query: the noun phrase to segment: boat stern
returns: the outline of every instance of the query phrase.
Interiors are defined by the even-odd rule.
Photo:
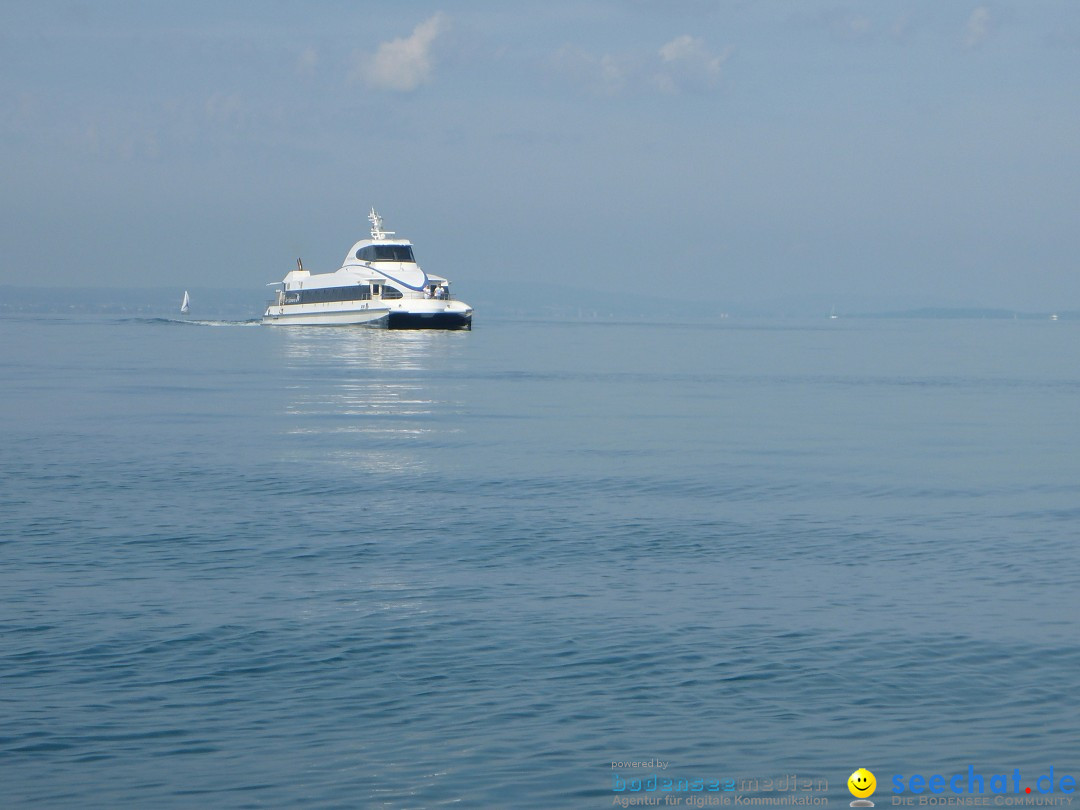
[[[391,309],[387,325],[389,329],[426,329],[471,330],[473,309],[462,301],[433,299],[417,300],[407,300],[407,305]]]

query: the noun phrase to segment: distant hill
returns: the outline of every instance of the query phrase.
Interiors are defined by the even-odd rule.
[[[137,317],[178,317],[184,288],[56,288],[1,286],[0,291],[0,314],[89,314]],[[188,317],[239,320],[261,316],[262,310],[258,290],[208,289],[190,288],[191,303]]]
[[[1003,309],[977,308],[921,308],[917,309],[863,314],[856,317],[877,318],[938,319],[1011,319],[1040,320],[1050,319],[1053,313],[1034,313]],[[1056,314],[1059,320],[1080,319],[1080,312],[1061,312]]]
[[[828,320],[832,308],[815,299],[782,298],[770,301],[740,302],[698,297],[689,300],[660,297],[629,289],[600,290],[568,287],[545,288],[532,284],[503,282],[472,286],[455,284],[455,293],[474,307],[478,324],[484,320],[637,321],[660,323],[677,321],[706,323],[733,318]],[[178,317],[184,288],[121,288],[21,287],[0,285],[0,314],[80,314],[125,317]],[[999,308],[925,306],[899,309],[859,305],[855,300],[836,310],[840,321],[861,318],[932,319],[1050,319],[1050,312],[1035,313]],[[245,320],[260,317],[266,302],[273,296],[270,289],[230,289],[190,288],[191,308],[187,318]],[[1080,320],[1080,310],[1056,312],[1059,320]]]

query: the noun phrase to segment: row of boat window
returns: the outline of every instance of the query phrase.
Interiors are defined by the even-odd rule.
[[[356,258],[361,261],[372,262],[386,261],[415,263],[414,256],[411,245],[383,244],[364,246],[356,251]]]
[[[360,284],[340,287],[320,288],[286,291],[284,298],[284,304],[300,304],[368,300],[372,299],[372,285]],[[401,291],[389,286],[382,286],[381,297],[385,300],[402,299]],[[375,285],[375,294],[379,293],[381,285]]]

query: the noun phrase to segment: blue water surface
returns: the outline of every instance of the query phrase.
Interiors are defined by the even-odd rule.
[[[663,759],[668,775],[704,780],[792,775],[828,782],[821,795],[846,808],[846,777],[859,765],[876,771],[883,804],[892,774],[1021,771],[1027,785],[1049,768],[1077,775],[1080,719],[1080,325],[1071,322],[942,320],[730,321],[707,325],[478,321],[474,332],[398,332],[70,315],[0,319],[3,440],[0,449],[0,802],[5,807],[610,807],[619,778],[656,773],[612,764]]]

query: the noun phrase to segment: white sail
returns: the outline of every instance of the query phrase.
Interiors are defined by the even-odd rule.
[[[181,314],[185,314],[189,311],[189,307],[190,301],[188,291],[185,290],[180,310]]]

